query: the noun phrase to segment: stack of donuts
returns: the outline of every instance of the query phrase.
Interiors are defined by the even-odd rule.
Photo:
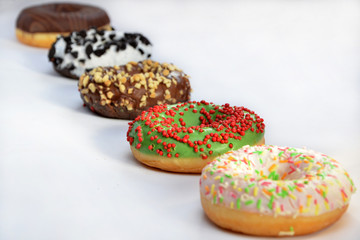
[[[95,6],[70,3],[48,3],[27,8],[21,11],[16,22],[16,35],[20,42],[31,46],[48,48],[48,58],[56,72],[66,77],[78,80],[78,88],[83,105],[95,113],[104,117],[130,120],[127,136],[131,152],[138,161],[148,166],[171,172],[194,173],[200,174],[200,195],[201,203],[206,214],[213,222],[221,227],[246,234],[265,236],[288,236],[308,234],[324,228],[337,221],[347,209],[351,196],[356,189],[349,175],[336,160],[322,153],[306,149],[265,145],[265,120],[253,111],[243,106],[233,106],[205,101],[195,101],[190,99],[191,93],[190,77],[173,63],[160,63],[152,59],[152,42],[140,33],[118,31],[111,27],[109,17],[104,10]]]

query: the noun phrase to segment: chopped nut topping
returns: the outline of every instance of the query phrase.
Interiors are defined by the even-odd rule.
[[[107,87],[111,85],[112,82],[109,80],[105,81],[104,82],[104,83]]]
[[[121,93],[125,93],[125,86],[123,85],[119,85],[119,86]]]
[[[127,79],[126,77],[121,77],[120,80],[121,83],[126,83]]]
[[[83,84],[82,82],[83,87],[86,87],[89,81],[89,77],[87,74],[83,79]]]
[[[168,72],[170,71],[166,69],[165,70],[164,69],[162,73],[164,76],[168,76],[170,72]]]
[[[110,91],[108,92],[106,93],[108,94],[106,94],[109,99],[110,99],[115,95]]]
[[[94,83],[90,83],[88,87],[93,94],[94,92],[95,94],[96,88]]]

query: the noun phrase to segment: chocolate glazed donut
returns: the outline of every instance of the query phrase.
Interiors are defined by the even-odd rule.
[[[188,75],[174,65],[166,63],[159,63],[148,59],[141,62],[131,62],[123,66],[105,67],[99,67],[82,75],[79,81],[79,90],[85,105],[95,112],[103,116],[111,118],[130,119],[135,119],[142,111],[146,110],[150,107],[166,103],[171,104],[188,101],[190,98],[191,89]]]
[[[86,30],[91,27],[95,27],[101,29],[111,29],[110,25],[110,20],[107,14],[103,9],[93,6],[80,4],[62,3],[51,3],[49,4],[45,4],[29,7],[21,11],[16,22],[16,34],[19,40],[24,43],[29,45],[43,47],[50,47],[55,40],[58,34],[66,34],[75,31]],[[47,34],[52,34],[51,40]],[[39,39],[38,39],[40,35],[46,35]],[[39,34],[39,36],[34,36],[35,34]]]

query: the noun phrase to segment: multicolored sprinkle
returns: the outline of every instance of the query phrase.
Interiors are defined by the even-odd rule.
[[[228,152],[210,163],[203,169],[200,181],[200,188],[201,194],[214,203],[223,205],[232,209],[239,209],[251,212],[257,212],[268,215],[293,216],[291,217],[317,215],[346,206],[349,202],[351,196],[356,190],[353,182],[347,173],[336,160],[324,154],[313,151],[314,150],[262,145],[264,146],[245,146],[238,150]]]

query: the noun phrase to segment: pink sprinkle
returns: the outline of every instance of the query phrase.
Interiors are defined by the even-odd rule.
[[[222,195],[223,191],[223,187],[221,186],[219,186],[219,191]]]
[[[236,198],[236,194],[235,194],[232,192],[230,193],[231,197]]]
[[[279,193],[280,191],[280,187],[278,186],[276,186],[276,193]]]
[[[290,174],[296,171],[296,169],[292,166],[289,167],[293,170],[289,172],[287,173]]]
[[[282,203],[280,207],[280,208],[282,212],[284,211],[284,207]]]
[[[263,186],[267,186],[271,184],[271,182],[265,182],[265,181],[260,184]]]

